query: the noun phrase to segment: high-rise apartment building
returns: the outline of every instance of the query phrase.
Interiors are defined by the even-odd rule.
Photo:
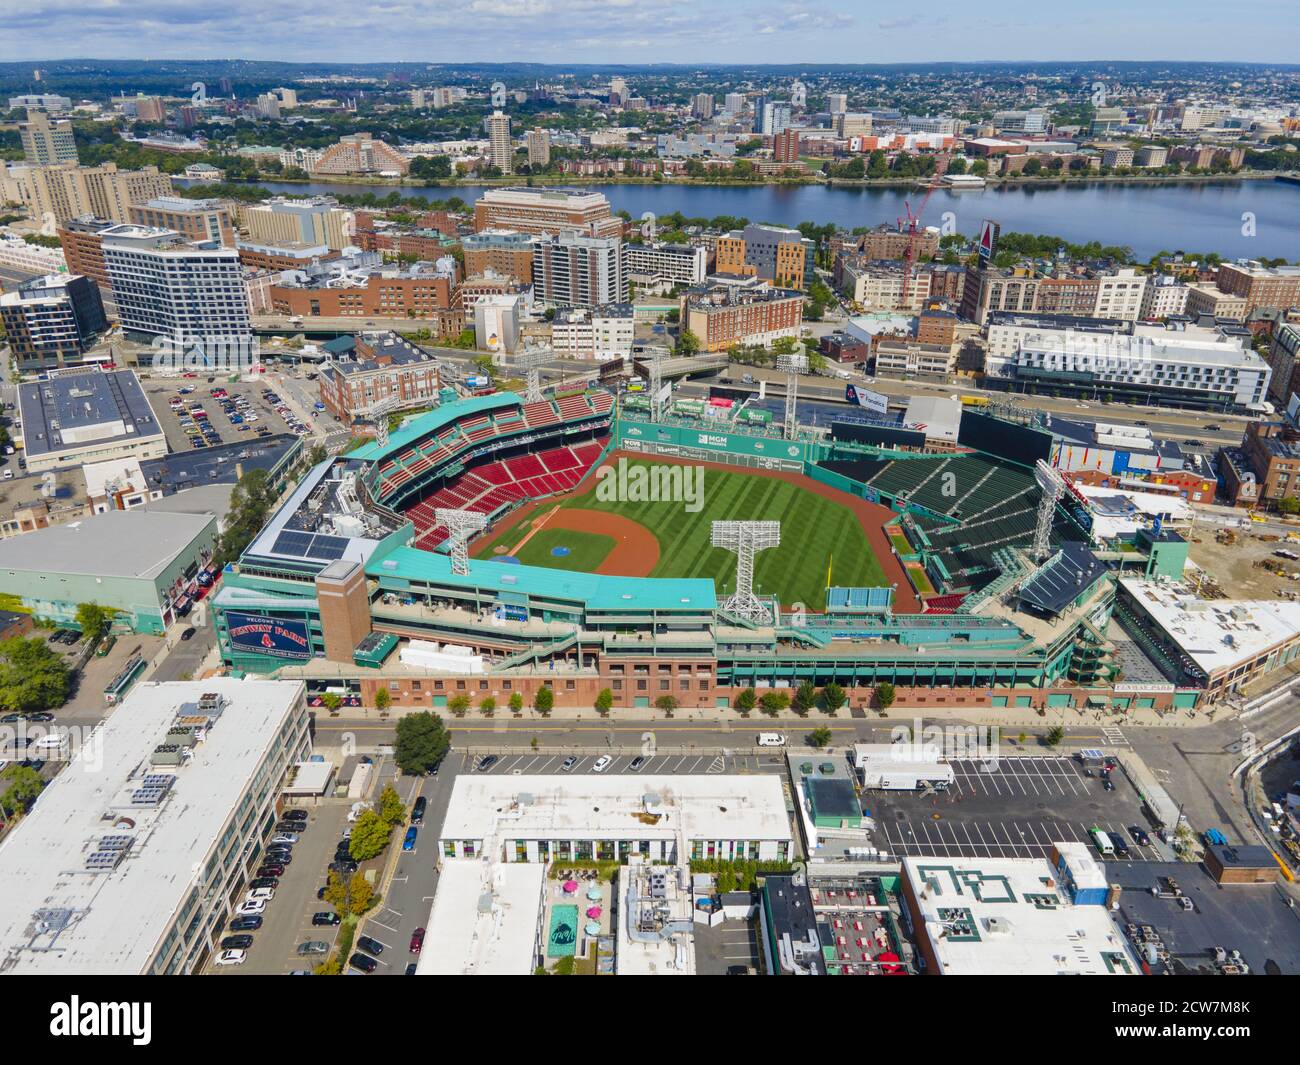
[[[513,174],[513,146],[511,136],[511,121],[508,115],[500,111],[494,111],[488,121],[490,162],[503,174]]]
[[[210,341],[246,341],[251,335],[250,306],[237,250],[212,242],[188,243],[175,231],[132,225],[116,225],[101,234],[104,258],[123,332],[145,339],[162,338],[186,347]]]
[[[363,132],[341,137],[339,141],[325,150],[317,162],[315,172],[321,174],[360,175],[390,172],[405,175],[409,170],[409,163],[404,156],[383,141],[374,139],[371,134]]]
[[[20,136],[26,162],[36,166],[79,162],[71,120],[64,119],[51,120],[45,112],[31,111],[26,122],[20,123]]]
[[[527,151],[528,163],[530,167],[546,167],[550,161],[550,131],[545,129],[532,129],[527,132]]]
[[[769,102],[764,103],[761,112],[756,111],[757,132],[766,135],[774,135],[788,128],[792,123],[792,115],[790,106],[785,103]]]
[[[76,275],[52,275],[23,281],[15,291],[0,295],[0,320],[18,368],[22,372],[59,368],[79,361],[96,336],[107,327],[100,291],[87,277]]]
[[[714,109],[714,97],[708,93],[701,93],[693,96],[691,106],[692,113],[698,118],[708,120],[713,117]]]
[[[773,158],[775,162],[789,164],[797,162],[799,157],[799,144],[800,140],[798,131],[794,129],[786,129],[775,135],[773,142]]]
[[[827,98],[828,100],[828,111],[833,115],[847,111],[848,97],[847,93],[830,93]]]
[[[557,234],[566,230],[577,230],[593,236],[621,236],[623,221],[612,213],[608,199],[602,193],[563,187],[541,188],[510,187],[489,189],[475,204],[474,230],[505,229],[534,234]]]
[[[172,179],[151,166],[137,171],[120,171],[113,162],[86,168],[69,163],[32,167],[18,173],[19,191],[25,206],[38,219],[50,213],[59,223],[86,215],[121,223],[129,222],[129,207],[153,198],[173,195]]]
[[[725,94],[724,103],[724,109],[734,116],[740,114],[746,106],[747,98],[744,93],[733,93]]]
[[[562,306],[591,307],[626,302],[627,288],[622,240],[617,237],[596,237],[566,231],[560,235],[537,241],[534,247],[533,283],[537,298]]]
[[[526,282],[531,279],[532,273],[534,237],[529,234],[503,230],[486,230],[463,238],[462,243],[466,278],[483,275],[490,271],[502,276],[515,278]]]

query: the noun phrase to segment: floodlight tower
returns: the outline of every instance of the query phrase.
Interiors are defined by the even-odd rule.
[[[1066,487],[1059,471],[1040,459],[1035,465],[1035,479],[1042,491],[1042,498],[1038,509],[1037,522],[1029,553],[1035,563],[1041,562],[1048,556],[1050,545],[1050,534],[1056,507]]]
[[[786,389],[784,435],[786,439],[794,439],[797,434],[796,405],[799,376],[808,370],[808,357],[803,354],[786,354],[777,356],[776,368],[786,374]]]
[[[542,366],[553,359],[552,348],[537,346],[535,347],[526,347],[516,356],[515,365],[525,370],[525,388],[524,397],[526,402],[540,402],[543,398],[540,376]]]
[[[470,538],[486,526],[486,515],[479,512],[454,509],[435,508],[435,520],[437,524],[445,526],[449,533],[451,565],[452,573],[464,576],[469,574],[469,563],[467,546]]]
[[[662,361],[667,352],[664,348],[656,346],[647,350],[645,354],[648,382],[650,407],[650,421],[654,423],[662,422],[664,410],[663,383],[663,368]]]
[[[754,555],[759,551],[778,546],[780,542],[780,521],[727,521],[711,522],[711,544],[737,554],[737,571],[735,592],[720,605],[724,611],[747,620],[762,623],[770,623],[772,619],[770,610],[753,592]]]
[[[391,396],[377,402],[366,409],[366,416],[374,422],[376,442],[382,447],[387,445],[389,438],[388,416],[402,406],[403,402],[399,397]]]

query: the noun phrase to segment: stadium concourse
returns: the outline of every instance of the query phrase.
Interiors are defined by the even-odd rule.
[[[590,389],[531,402],[507,392],[447,402],[390,435],[314,467],[227,572],[213,607],[222,658],[232,671],[304,678],[312,692],[346,689],[369,704],[382,686],[396,708],[535,697],[548,688],[557,707],[589,707],[606,688],[620,710],[670,705],[684,710],[729,707],[741,690],[840,686],[852,710],[869,707],[876,684],[887,680],[910,706],[1033,709],[1124,705],[1106,632],[1115,598],[1114,579],[1086,547],[1074,497],[1046,506],[1051,534],[1044,557],[1028,557],[1043,496],[1034,473],[1046,434],[979,414],[964,421],[958,451],[935,455],[896,431],[877,441],[863,425],[792,431],[728,413],[706,416],[676,405],[655,422],[640,403],[622,409],[606,391]],[[704,469],[699,505],[653,506],[596,492],[601,467],[621,461],[644,466]],[[739,588],[737,554],[714,545],[713,522],[780,521],[781,535],[755,554],[752,586]],[[607,562],[635,526],[655,537],[659,553],[619,572]],[[482,536],[466,551],[435,514],[442,510],[472,511]],[[1198,692],[1169,684],[1152,704],[1191,705]],[[1155,551],[1127,558],[1154,565]]]

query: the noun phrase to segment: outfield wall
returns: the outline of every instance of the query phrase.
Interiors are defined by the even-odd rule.
[[[726,429],[713,429],[704,425],[692,426],[662,424],[619,417],[614,424],[614,439],[618,448],[633,453],[665,456],[734,465],[740,467],[803,473],[814,459],[814,448],[805,442],[784,440],[776,437],[736,431],[729,422]]]

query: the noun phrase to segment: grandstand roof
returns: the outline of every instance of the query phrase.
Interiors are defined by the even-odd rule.
[[[372,558],[367,565],[367,575],[373,577],[392,575],[411,580],[423,580],[448,585],[521,594],[582,603],[590,610],[635,610],[712,611],[718,606],[714,582],[706,579],[650,578],[625,577],[569,571],[486,560],[470,560],[470,574],[462,575],[452,573],[450,556],[409,547],[398,547],[377,560]]]
[[[387,458],[399,452],[412,443],[423,438],[462,417],[484,412],[523,404],[517,393],[499,392],[490,395],[464,398],[441,406],[437,409],[415,419],[403,428],[390,434],[388,444],[382,446],[375,442],[348,453],[347,457],[368,462]]]

